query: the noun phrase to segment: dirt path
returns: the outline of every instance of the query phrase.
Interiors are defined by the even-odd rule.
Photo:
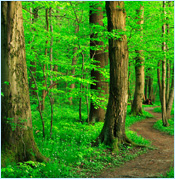
[[[155,117],[146,119],[140,122],[135,123],[134,125],[129,128],[134,131],[135,131],[140,135],[147,139],[151,140],[153,145],[158,148],[155,150],[149,150],[147,154],[143,154],[132,160],[127,162],[123,165],[119,167],[106,170],[105,170],[96,178],[153,178],[160,177],[160,173],[161,174],[165,175],[166,173],[174,163],[173,158],[174,160],[174,136],[171,136],[153,129],[153,124],[159,119],[161,119],[161,114],[152,112],[153,108],[146,108],[144,109],[154,115],[154,116]]]

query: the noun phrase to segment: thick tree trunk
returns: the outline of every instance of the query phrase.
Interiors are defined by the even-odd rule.
[[[142,114],[142,105],[144,94],[144,63],[143,50],[136,50],[137,55],[136,59],[135,70],[136,79],[135,90],[134,99],[132,105],[131,113],[135,115],[139,115]],[[139,17],[140,21],[136,22],[141,25],[142,25],[144,21],[143,22],[144,7],[142,6],[140,6],[140,8],[137,13]],[[142,40],[143,29],[144,28],[140,27],[141,37],[140,37]]]
[[[2,73],[1,80],[2,92],[4,93],[4,97],[2,97],[1,105],[2,105],[1,114],[1,118],[2,132],[1,130],[2,139],[1,137],[2,151],[1,162],[2,166],[6,166],[6,162],[20,162],[29,160],[38,161],[42,161],[45,159],[40,153],[34,140],[33,133],[32,125],[30,104],[28,83],[27,76],[27,72],[25,50],[24,32],[23,25],[22,9],[22,5],[20,1],[11,1],[5,2],[5,1],[1,3],[1,38],[2,42],[1,51],[1,69]],[[9,85],[3,83],[8,81]]]
[[[118,151],[118,145],[126,141],[125,128],[125,122],[127,105],[128,93],[128,54],[127,41],[126,34],[117,39],[109,38],[109,48],[110,70],[110,89],[109,100],[107,108],[107,112],[105,118],[105,122],[102,130],[100,135],[97,139],[97,143],[101,142],[112,147],[114,151]],[[108,32],[112,32],[113,29],[117,29],[120,31],[125,29],[126,14],[124,8],[124,1],[106,1],[106,5],[108,20]]]
[[[93,59],[98,62],[93,64],[100,66],[98,67],[100,68],[104,68],[105,64],[105,58],[104,49],[96,50],[92,50],[92,48],[99,48],[99,47],[104,45],[103,41],[98,41],[95,39],[93,38],[98,38],[98,34],[93,34],[95,33],[91,34],[90,47],[91,45],[90,54],[90,58]],[[97,96],[101,97],[105,95],[103,91],[102,93],[101,90],[105,91],[106,89],[106,85],[104,77],[100,73],[98,70],[93,69],[91,72],[91,78],[95,80],[95,85],[91,84],[91,89],[94,93],[98,93],[99,95]],[[92,100],[90,106],[89,122],[92,123],[102,121],[104,121],[105,115],[105,111],[104,109],[100,107],[96,108],[96,106]],[[90,7],[94,9],[90,11],[90,23],[93,24],[98,24],[102,26],[103,26],[103,12],[101,8],[102,7],[98,7],[98,3],[100,5],[101,2],[99,2],[93,6]],[[93,12],[93,10],[97,11],[95,12]]]

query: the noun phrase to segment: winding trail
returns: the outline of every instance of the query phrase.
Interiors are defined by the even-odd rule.
[[[132,160],[127,162],[121,166],[119,167],[109,169],[105,170],[98,176],[95,178],[153,178],[160,177],[160,173],[161,174],[165,175],[166,173],[174,163],[174,136],[171,136],[165,133],[163,133],[153,128],[153,124],[159,119],[161,119],[161,113],[157,113],[153,112],[153,108],[151,107],[149,108],[145,108],[145,110],[152,114],[155,117],[151,118],[148,118],[140,122],[135,123],[134,125],[129,128],[134,131],[135,131],[140,135],[147,139],[148,139],[153,142],[151,143],[158,149],[152,150],[150,150],[146,153],[139,156]]]

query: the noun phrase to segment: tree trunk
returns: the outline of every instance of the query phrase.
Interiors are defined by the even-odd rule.
[[[105,118],[105,122],[101,133],[97,139],[97,143],[101,142],[112,147],[113,151],[118,151],[118,145],[126,141],[125,128],[125,122],[127,105],[128,93],[128,55],[127,40],[126,35],[122,35],[120,38],[116,39],[109,38],[109,48],[110,70],[110,91],[108,104]],[[107,1],[106,6],[108,21],[108,31],[111,32],[115,29],[125,31],[126,14],[124,8],[124,1]]]
[[[174,98],[174,67],[173,69],[173,74],[171,87],[169,95],[169,99],[167,103],[166,109],[167,111],[166,110],[167,118],[168,119],[172,118],[171,117],[171,111]]]
[[[51,61],[50,69],[52,75],[53,70],[53,64],[52,66],[53,60],[53,32],[52,17],[52,10],[51,6],[49,10],[50,24],[50,30],[51,34],[50,47],[50,63]],[[54,99],[52,97],[53,97],[53,93],[51,91],[51,97],[53,102],[54,102]],[[52,76],[51,74],[51,80],[50,85],[54,84],[53,83]]]
[[[150,75],[146,74],[145,79],[145,95],[144,93],[145,97],[145,100],[149,99],[148,98],[148,88],[149,80],[149,76]],[[146,70],[147,72],[148,74],[148,70]]]
[[[162,105],[161,103],[162,109],[162,118],[163,126],[167,126],[169,125],[167,120],[166,111],[166,53],[165,55],[166,51],[165,53],[166,49],[166,45],[165,40],[162,45],[162,48],[164,56],[163,58],[165,58],[162,61]],[[164,41],[165,39],[165,25],[166,27],[165,23],[162,27],[162,34]],[[165,1],[163,1],[164,14],[164,16],[166,12],[165,11]]]
[[[35,83],[33,78],[30,78],[30,86],[29,84],[31,91],[31,95],[33,96],[37,96],[36,88]],[[36,61],[34,58],[34,60],[30,62],[30,69],[35,79],[36,79]],[[37,21],[38,17],[38,8],[34,8],[33,11],[33,16],[34,16],[32,20],[31,19],[31,23],[35,23]],[[34,27],[33,30],[34,31],[35,31]],[[32,48],[33,50],[33,47]]]
[[[131,94],[130,85],[130,81],[131,71],[130,70],[131,62],[129,62],[129,66],[128,75],[128,101],[131,101]]]
[[[153,79],[150,75],[149,78],[149,99],[152,101],[154,101],[153,88]]]
[[[75,46],[73,50],[74,56],[72,60],[72,67],[71,74],[74,75],[75,75],[75,66],[77,62],[77,55],[76,55],[78,48],[76,47]],[[75,34],[77,34],[79,31],[79,25],[77,25],[75,30]],[[71,91],[75,88],[75,83],[72,83],[70,87]],[[72,101],[73,97],[71,97],[73,96],[69,97],[69,101],[72,106]]]
[[[44,110],[45,108],[45,103],[46,89],[43,89],[42,92],[42,101],[41,110]],[[49,27],[48,14],[48,9],[46,9],[46,30],[49,31]],[[46,88],[46,83],[47,79],[46,81],[46,76],[44,75],[43,78],[43,88]],[[46,42],[45,55],[46,56],[47,56],[47,52],[48,48],[47,50],[48,39]],[[46,66],[45,62],[44,61],[43,70],[43,75],[44,73],[45,74]]]
[[[139,115],[142,114],[142,103],[144,95],[144,63],[143,50],[136,50],[137,55],[136,59],[135,70],[136,78],[135,91],[134,98],[132,106],[131,113],[135,115]],[[139,17],[140,21],[136,22],[141,25],[145,22],[143,21],[144,7],[142,6],[140,6],[140,8],[137,12],[137,13]],[[141,26],[139,30],[141,33],[141,40],[143,37],[143,29]]]
[[[1,3],[1,36],[2,40],[1,53],[1,69],[2,73],[1,80],[2,91],[4,95],[1,102],[2,107],[1,112],[2,118],[1,122],[2,128],[1,134],[2,136],[1,140],[2,148],[1,164],[5,167],[8,162],[21,162],[29,160],[38,161],[42,161],[46,159],[40,153],[34,140],[33,134],[29,93],[26,62],[25,49],[24,33],[22,11],[22,5],[20,1],[11,1],[5,2],[5,1]],[[8,81],[9,85],[3,83]]]
[[[160,73],[160,69],[161,61],[159,60],[158,64],[157,67],[158,65],[157,72],[158,83],[159,89],[159,95],[160,101],[162,104],[162,85],[160,77],[161,76]]]
[[[105,64],[105,58],[104,49],[101,47],[99,47],[104,45],[103,41],[97,41],[96,38],[98,38],[98,34],[96,34],[92,33],[90,39],[91,37],[90,44],[90,48],[91,46],[90,53],[90,58],[98,62],[95,62],[94,65],[100,66],[97,68],[104,68]],[[93,69],[91,72],[91,78],[95,80],[95,85],[91,84],[91,90],[99,97],[101,97],[105,95],[103,91],[102,93],[101,90],[105,91],[106,87],[106,85],[104,77],[100,74],[99,70],[97,70]],[[102,108],[98,106],[98,109],[97,107],[92,100],[90,106],[89,122],[92,123],[103,121],[104,121],[105,115],[105,110]],[[97,24],[103,26],[103,15],[102,8],[98,6],[100,6],[101,2],[98,2],[98,3],[92,6],[91,5],[90,16],[90,23],[93,24]],[[96,48],[102,48],[99,50],[94,50],[94,46]],[[95,11],[95,12],[92,11],[96,10]]]

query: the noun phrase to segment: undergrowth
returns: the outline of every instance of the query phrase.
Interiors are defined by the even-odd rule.
[[[172,118],[168,120],[169,126],[168,127],[164,127],[162,121],[163,120],[158,120],[154,125],[153,127],[158,130],[169,134],[172,135],[174,135],[174,118]]]
[[[89,125],[85,122],[87,115],[85,105],[82,111],[83,123],[79,123],[78,112],[78,107],[74,106],[75,105],[70,106],[62,104],[63,105],[54,104],[53,127],[52,136],[50,139],[50,116],[50,107],[46,103],[46,108],[43,114],[44,119],[45,123],[45,129],[46,137],[44,140],[42,137],[42,127],[39,113],[36,109],[37,105],[31,105],[32,113],[33,127],[35,140],[42,154],[50,159],[50,161],[46,163],[41,163],[29,161],[24,163],[13,164],[9,164],[6,168],[2,168],[1,178],[10,178],[82,178],[95,176],[97,174],[105,167],[118,166],[125,162],[134,158],[142,153],[146,152],[146,149],[137,149],[137,152],[132,152],[135,150],[130,147],[122,146],[119,154],[117,155],[111,152],[108,147],[102,144],[97,147],[92,147],[91,142],[96,139],[100,132],[103,126],[103,122],[96,123],[93,125]],[[129,138],[136,143],[146,145],[150,145],[150,142],[139,136],[134,132],[128,129],[132,124],[145,118],[146,117],[151,117],[149,113],[145,112],[144,111],[143,116],[139,116],[135,117],[127,115],[126,120],[126,133]],[[128,106],[128,111],[130,111],[130,106]]]
[[[174,178],[174,167],[171,167],[169,171],[167,172],[165,176],[161,175],[159,176],[162,178]]]

